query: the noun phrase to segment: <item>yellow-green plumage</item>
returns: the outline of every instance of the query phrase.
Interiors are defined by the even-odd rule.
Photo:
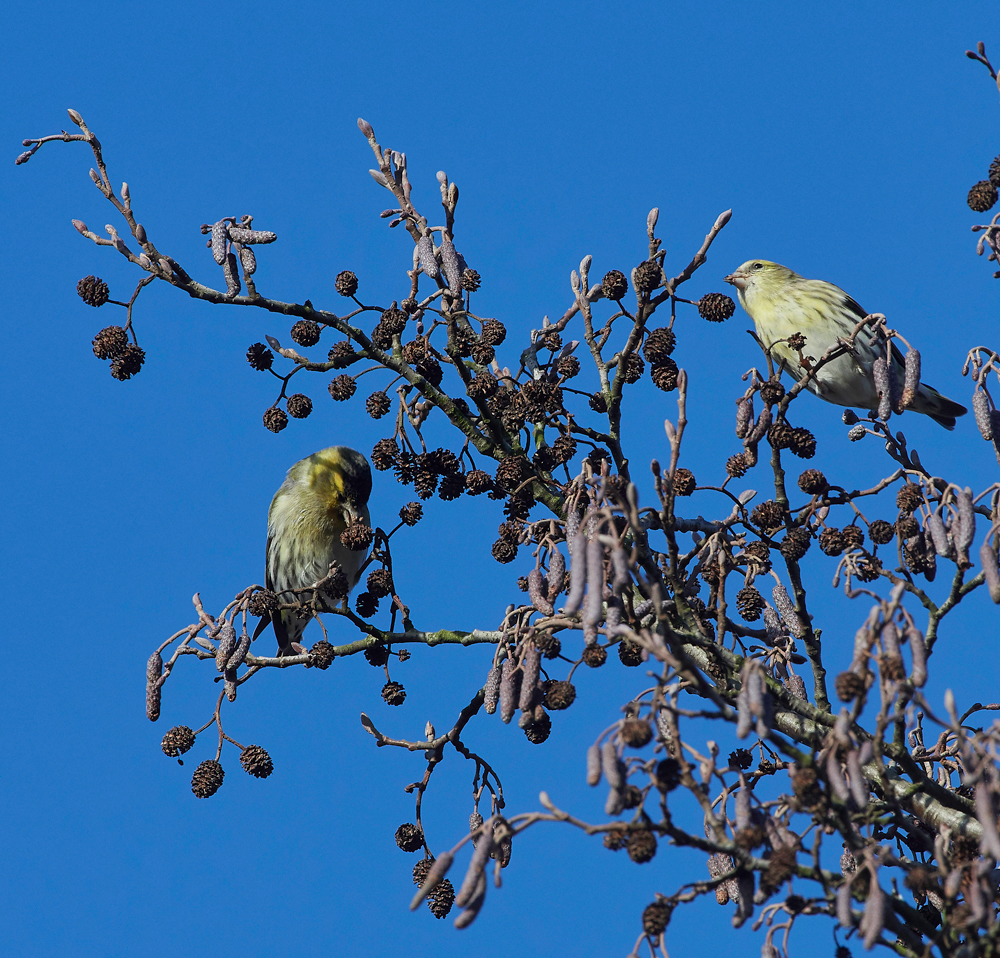
[[[295,597],[287,590],[307,588],[326,576],[331,563],[336,561],[345,573],[350,587],[355,586],[366,552],[349,550],[341,541],[341,535],[350,520],[357,518],[370,525],[367,504],[372,485],[371,471],[366,458],[355,450],[342,446],[334,446],[317,452],[293,465],[274,497],[269,510],[265,584],[284,602],[293,602]],[[298,641],[309,620],[286,611],[272,614],[271,619],[279,645],[279,654],[291,654],[291,643]],[[269,620],[265,617],[259,624],[254,638],[262,632]]]
[[[839,287],[825,281],[807,279],[779,264],[764,260],[749,260],[724,279],[737,287],[740,303],[753,320],[760,340],[797,380],[806,374],[800,365],[798,353],[779,341],[801,332],[807,339],[802,355],[815,361],[840,338],[846,338],[868,313]],[[879,397],[872,373],[872,366],[879,353],[867,326],[857,336],[853,354],[845,354],[826,364],[808,384],[808,388],[822,399],[843,406],[878,409]],[[955,427],[955,416],[966,414],[966,408],[946,398],[928,385],[921,383],[911,409],[929,416],[949,430]],[[890,358],[901,381],[903,374],[903,357],[894,346]]]

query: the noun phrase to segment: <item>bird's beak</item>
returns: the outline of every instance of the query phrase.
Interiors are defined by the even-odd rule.
[[[734,286],[738,289],[741,290],[745,289],[747,282],[747,278],[746,274],[738,270],[737,271],[724,277],[724,281]]]

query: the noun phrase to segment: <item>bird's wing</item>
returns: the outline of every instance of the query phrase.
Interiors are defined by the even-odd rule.
[[[864,319],[870,314],[851,297],[845,294],[845,300],[844,304],[846,308],[857,316],[859,321]]]

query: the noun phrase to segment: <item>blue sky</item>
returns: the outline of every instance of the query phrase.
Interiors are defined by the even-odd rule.
[[[317,412],[275,437],[259,425],[274,382],[246,366],[245,347],[269,333],[287,341],[287,323],[258,311],[211,308],[155,284],[141,295],[135,318],[148,363],[133,382],[115,383],[89,350],[94,333],[120,316],[81,304],[75,281],[96,272],[123,298],[138,278],[120,257],[77,236],[71,217],[98,231],[115,216],[86,176],[92,157],[82,144],[49,144],[23,168],[12,165],[22,139],[67,127],[66,107],[78,109],[101,139],[113,183],[126,180],[150,238],[200,279],[218,279],[198,225],[248,211],[280,240],[260,252],[259,291],[338,310],[333,277],[352,268],[371,302],[403,297],[410,242],[376,217],[387,201],[366,173],[372,157],[354,122],[368,118],[384,144],[407,152],[417,208],[437,208],[439,168],[461,187],[456,243],[484,280],[475,307],[506,322],[511,343],[570,304],[569,272],[589,252],[597,277],[645,258],[645,213],[657,205],[668,265],[684,266],[721,210],[735,213],[688,290],[692,298],[722,288],[721,277],[750,257],[766,257],[844,287],[869,310],[882,312],[923,350],[925,379],[963,403],[972,391],[959,372],[969,346],[995,343],[997,283],[975,250],[965,195],[996,153],[996,89],[963,51],[982,38],[1000,61],[993,5],[910,3],[906,16],[867,4],[412,4],[404,9],[352,4],[76,5],[43,2],[7,10],[0,52],[5,103],[2,115],[6,355],[4,471],[9,507],[3,575],[13,600],[0,709],[5,737],[1,950],[19,955],[362,955],[402,947],[450,957],[503,946],[522,954],[625,954],[648,899],[704,872],[700,856],[666,849],[641,868],[566,827],[536,828],[519,841],[504,884],[469,931],[406,910],[413,859],[394,848],[392,832],[413,813],[403,787],[423,774],[414,756],[375,748],[357,720],[364,709],[389,733],[418,738],[427,719],[444,729],[486,676],[489,649],[419,649],[398,672],[409,698],[394,711],[379,700],[380,675],[357,657],[324,672],[288,671],[249,683],[228,716],[230,735],[268,747],[277,770],[266,782],[248,779],[229,750],[224,789],[207,802],[190,795],[189,774],[209,749],[199,744],[182,769],[158,751],[167,727],[207,721],[215,695],[208,669],[184,662],[168,683],[159,724],[142,717],[142,666],[153,647],[189,620],[195,590],[217,611],[239,587],[261,578],[267,503],[293,461],[336,442],[368,450],[385,432],[360,407],[329,404],[321,378],[306,383]],[[488,554],[500,510],[495,502],[434,500],[396,549],[397,577],[419,628],[493,626],[528,560],[500,569]],[[617,662],[579,682],[579,699],[537,749],[516,730],[481,716],[467,736],[503,772],[511,810],[534,809],[540,788],[583,818],[603,821],[603,796],[582,788],[584,749],[640,686]],[[692,376],[686,461],[702,481],[716,481],[736,446],[731,419],[741,373],[760,360],[743,313],[711,327],[688,311],[679,321],[677,360]],[[930,697],[952,685],[970,700],[996,698],[992,669],[966,671],[992,639],[993,607],[976,595],[948,632]],[[904,427],[930,469],[980,489],[997,477],[993,455],[968,420],[953,434],[911,415]],[[815,463],[850,486],[892,471],[875,441],[849,445],[836,410],[806,396],[797,415],[821,441]],[[732,932],[714,902],[678,912],[670,929],[671,955],[704,951],[706,921],[719,956],[756,953],[760,936]],[[449,757],[424,805],[434,848],[448,848],[465,827],[471,770]],[[665,455],[662,417],[675,414],[672,398],[640,385],[628,410],[633,463]],[[836,670],[865,611],[829,598],[826,640]],[[385,526],[412,495],[377,473],[371,512]],[[816,563],[813,586],[827,591],[835,560]],[[706,492],[691,507],[708,516],[720,504]],[[648,499],[645,466],[634,469]]]

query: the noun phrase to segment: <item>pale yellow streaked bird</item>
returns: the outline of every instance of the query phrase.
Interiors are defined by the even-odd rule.
[[[346,576],[349,589],[356,585],[367,550],[351,550],[341,542],[341,535],[351,521],[359,519],[370,526],[367,504],[372,488],[372,475],[368,461],[360,452],[344,446],[334,446],[322,450],[294,464],[272,500],[269,510],[265,584],[284,602],[296,601],[290,590],[307,588],[327,576],[331,562],[337,561]],[[256,639],[271,622],[279,645],[278,656],[295,654],[292,643],[297,643],[310,619],[288,611],[276,612],[261,619],[254,634]]]
[[[753,320],[760,341],[795,379],[800,379],[806,374],[799,363],[798,353],[781,341],[800,331],[807,341],[802,354],[817,361],[837,339],[849,337],[855,326],[869,314],[839,287],[825,281],[806,279],[786,267],[770,261],[755,259],[746,262],[724,280],[737,288],[740,303]],[[873,364],[880,354],[870,328],[864,327],[855,339],[854,354],[844,354],[824,365],[809,382],[807,388],[824,400],[835,404],[873,410],[879,407],[879,396],[872,373]],[[968,412],[965,407],[946,398],[930,386],[920,383],[910,409],[928,416],[949,430],[954,428],[957,417]],[[891,358],[901,383],[904,375],[903,356],[893,342]]]

